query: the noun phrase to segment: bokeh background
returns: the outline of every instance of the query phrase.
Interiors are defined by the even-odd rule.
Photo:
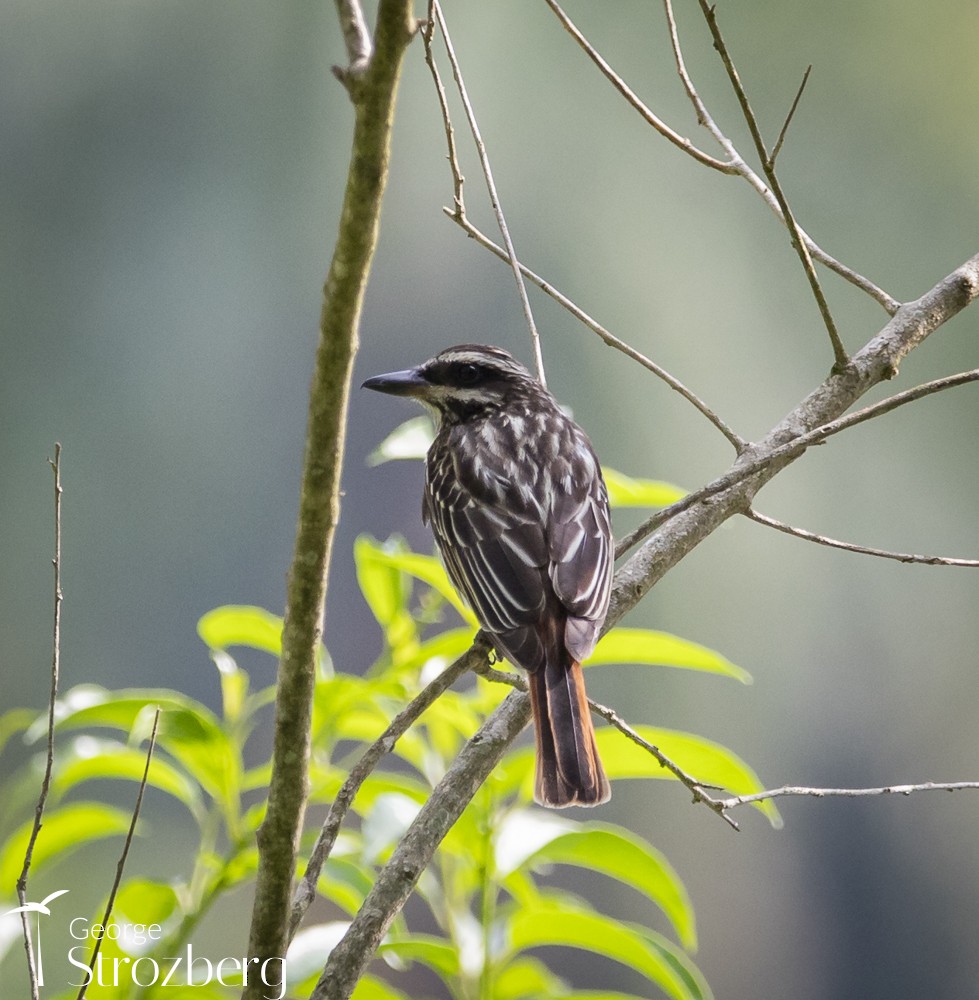
[[[331,3],[5,0],[0,9],[0,707],[45,704],[50,640],[52,443],[64,444],[64,684],[169,685],[216,705],[217,678],[194,629],[199,615],[220,603],[256,603],[280,612],[293,536],[308,381],[325,270],[336,228],[352,125],[352,108],[329,68],[345,58]],[[604,324],[685,381],[746,437],[759,437],[827,373],[828,341],[784,232],[748,186],[700,167],[647,129],[584,58],[542,3],[461,0],[446,7],[519,254]],[[669,574],[630,619],[714,646],[755,675],[753,687],[661,670],[595,671],[591,693],[641,720],[715,737],[752,762],[766,784],[859,785],[979,778],[979,573],[904,565],[831,551],[735,520]],[[979,797],[974,793],[863,800],[784,800],[781,832],[746,811],[738,835],[670,783],[620,783],[606,816],[632,825],[670,857],[693,894],[702,940],[697,962],[727,999],[966,998],[979,992]],[[758,0],[720,7],[721,22],[767,135],[774,138],[807,64],[815,68],[779,163],[799,220],[825,248],[902,299],[915,298],[978,249],[979,8],[955,2]],[[491,341],[531,358],[510,274],[442,216],[452,196],[440,120],[419,44],[405,66],[381,242],[364,313],[357,378],[420,361],[453,342]],[[761,493],[759,509],[811,529],[885,548],[977,557],[976,393],[968,387],[921,402],[816,448]],[[727,442],[667,388],[535,294],[551,389],[576,412],[608,466],[694,488],[728,467]],[[409,412],[396,400],[353,394],[343,508],[328,602],[326,641],[342,669],[363,670],[380,648],[354,577],[351,549],[356,534],[401,532],[419,549],[431,547],[419,516],[420,466],[411,462],[368,469],[364,456]],[[657,4],[572,2],[568,11],[645,100],[675,127],[709,149],[678,83]],[[934,335],[877,396],[976,365],[979,314],[974,307]],[[677,2],[688,66],[717,119],[747,152],[748,144],[695,3]],[[887,318],[862,294],[829,275],[825,286],[847,346],[860,347]],[[133,862],[157,877],[182,869],[182,834],[157,810],[152,842],[138,844]],[[581,985],[644,989],[614,967],[588,962],[566,968]],[[246,933],[247,900],[219,910],[208,933],[235,945]],[[490,225],[476,167],[457,115],[473,218]],[[640,901],[605,890],[608,912],[648,920]],[[112,854],[83,854],[104,891]]]

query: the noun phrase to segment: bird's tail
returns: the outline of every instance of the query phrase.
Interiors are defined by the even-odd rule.
[[[594,806],[609,800],[611,791],[598,754],[580,664],[569,657],[555,663],[551,663],[529,675],[529,689],[532,705],[537,747],[536,764],[535,800],[541,805],[557,808],[573,805]]]

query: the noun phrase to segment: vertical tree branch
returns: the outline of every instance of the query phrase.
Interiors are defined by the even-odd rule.
[[[61,615],[63,596],[61,585],[61,540],[61,505],[63,492],[60,467],[61,445],[56,442],[53,460],[49,461],[54,477],[54,596],[52,647],[45,768],[31,832],[26,849],[22,869],[16,884],[16,892],[21,908],[27,907],[27,885],[34,849],[42,824],[42,820],[50,785],[54,760],[54,737],[55,713],[60,677],[60,657]],[[23,930],[32,1000],[39,1000],[39,988],[38,973],[31,941],[26,909],[22,909]]]
[[[248,954],[262,962],[286,954],[293,878],[308,789],[309,730],[316,663],[321,636],[331,549],[339,514],[339,490],[351,376],[358,342],[358,328],[364,292],[378,236],[380,212],[387,176],[397,87],[402,59],[415,29],[410,0],[380,0],[372,57],[364,73],[344,79],[356,109],[353,145],[337,240],[324,288],[319,341],[311,386],[297,533],[289,577],[281,659],[278,672],[273,757],[267,814],[258,832],[259,859]],[[244,997],[257,1000],[268,987],[257,981],[245,988]]]

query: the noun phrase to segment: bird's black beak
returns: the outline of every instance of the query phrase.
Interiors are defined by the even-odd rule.
[[[389,394],[404,396],[415,396],[423,394],[431,385],[420,373],[418,369],[409,369],[376,376],[368,379],[363,383],[362,387]]]

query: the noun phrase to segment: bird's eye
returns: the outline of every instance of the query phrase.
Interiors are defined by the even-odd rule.
[[[481,376],[481,372],[479,366],[472,364],[461,364],[458,370],[457,376],[460,384],[466,386],[471,386],[478,382]]]

